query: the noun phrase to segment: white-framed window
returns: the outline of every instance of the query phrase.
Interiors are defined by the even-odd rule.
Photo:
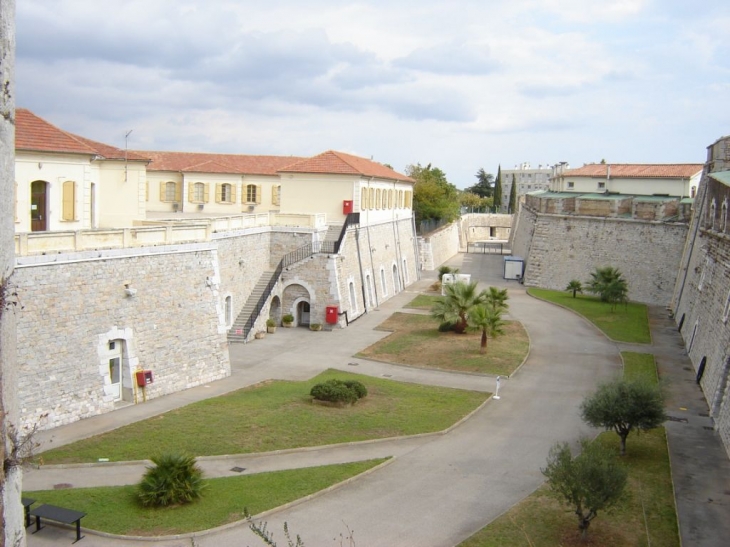
[[[374,301],[372,289],[372,281],[370,273],[369,273],[365,275],[366,283],[366,287],[369,306],[372,307],[374,306]]]
[[[567,184],[568,189],[573,189],[574,187],[574,182],[572,181],[568,181]]]
[[[348,285],[349,285],[350,309],[352,310],[353,314],[357,314],[358,309],[357,308],[357,300],[355,286],[354,281],[349,281]]]
[[[388,294],[386,280],[385,268],[381,267],[380,272],[382,290],[383,296],[387,296]]]
[[[228,295],[225,299],[225,323],[227,328],[230,328],[233,324],[233,313],[232,296]]]

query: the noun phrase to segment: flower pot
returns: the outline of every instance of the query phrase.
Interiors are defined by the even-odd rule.
[[[267,326],[267,333],[272,334],[276,332],[276,326]]]
[[[256,332],[254,336],[256,340],[257,339],[262,339],[265,337],[266,333],[262,331],[258,331],[260,332]]]
[[[290,328],[294,325],[293,324],[292,322],[284,322],[283,321],[282,326],[286,328]]]

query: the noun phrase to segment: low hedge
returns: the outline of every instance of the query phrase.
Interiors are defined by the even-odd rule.
[[[335,403],[353,404],[359,399],[367,396],[367,389],[362,383],[356,380],[350,380],[344,381],[336,379],[332,379],[325,382],[314,385],[310,391],[310,395],[315,399],[319,401],[325,401]]]

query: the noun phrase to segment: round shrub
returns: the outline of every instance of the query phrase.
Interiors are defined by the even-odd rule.
[[[452,321],[445,321],[441,323],[440,322],[438,329],[439,332],[448,332],[453,330],[456,323]]]
[[[191,502],[200,497],[204,486],[202,479],[202,471],[197,465],[194,457],[178,454],[166,454],[151,458],[156,467],[148,467],[137,489],[137,496],[143,506],[164,506],[179,505]]]
[[[354,380],[348,380],[344,382],[347,387],[354,391],[358,399],[365,397],[368,393],[367,389],[360,381]]]
[[[361,382],[351,380],[345,381],[336,379],[332,379],[323,383],[317,384],[311,388],[310,394],[315,400],[324,401],[335,403],[354,404],[358,399],[367,395],[367,390]]]

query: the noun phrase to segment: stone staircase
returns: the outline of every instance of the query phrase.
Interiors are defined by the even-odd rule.
[[[338,238],[342,229],[342,224],[328,224],[328,228],[323,241],[337,241]]]
[[[262,274],[246,302],[246,303],[231,327],[228,333],[228,342],[245,343],[250,333],[245,331],[245,326],[252,314],[259,300],[271,278],[274,272],[272,271],[265,271]]]

